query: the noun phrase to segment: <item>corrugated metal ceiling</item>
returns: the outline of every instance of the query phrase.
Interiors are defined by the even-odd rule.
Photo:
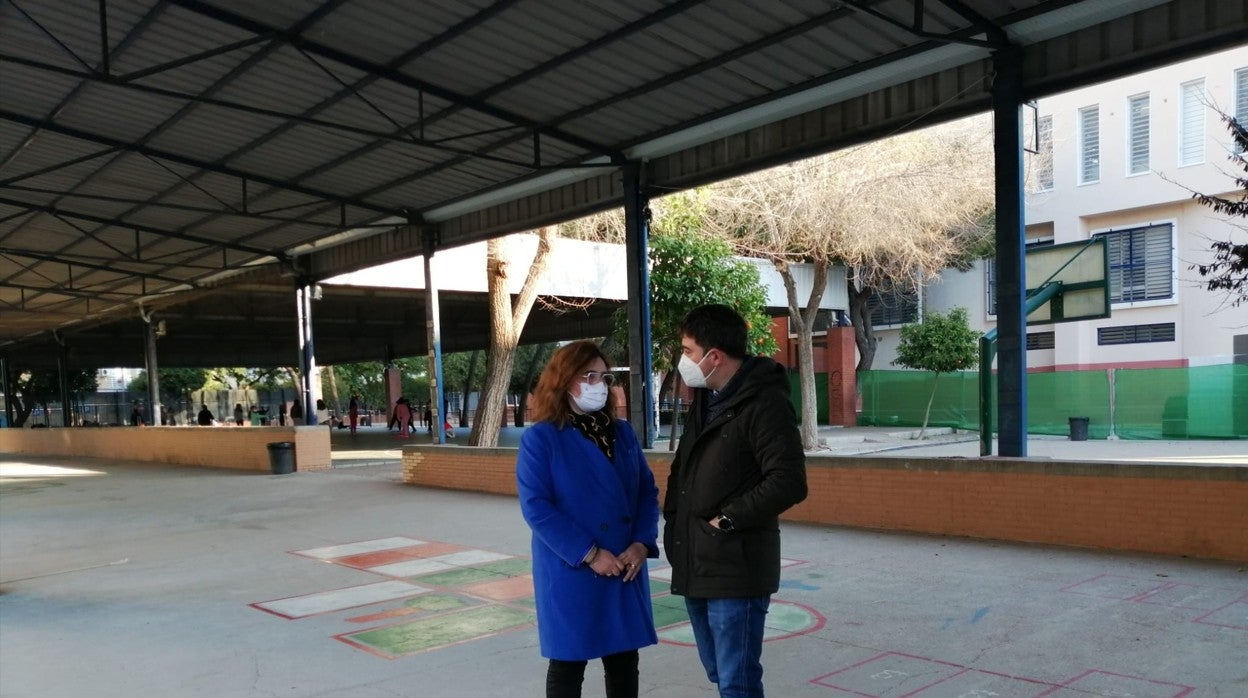
[[[273,268],[318,247],[301,266],[327,274],[418,252],[400,245],[364,245],[370,235],[396,235],[370,223],[410,219],[452,245],[611,205],[619,195],[616,166],[641,154],[655,158],[653,175],[676,187],[852,141],[921,110],[929,122],[983,105],[989,37],[1008,37],[1036,53],[1030,69],[1036,78],[1072,82],[1124,68],[1135,50],[1155,62],[1242,37],[1245,10],[1212,9],[1197,0],[593,0],[426,0],[414,4],[385,0],[78,0],[0,0],[0,352],[36,335],[167,302],[170,295],[214,287],[233,274],[264,264]],[[1151,46],[1114,49],[1088,70],[1053,57],[1038,40],[1074,36],[1108,22],[1133,22],[1150,32],[1180,14],[1190,25]],[[874,123],[859,97],[907,83],[907,104]],[[755,138],[747,148],[724,141],[803,112],[815,117],[782,139]]]

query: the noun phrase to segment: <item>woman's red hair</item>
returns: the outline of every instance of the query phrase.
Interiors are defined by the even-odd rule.
[[[609,366],[609,361],[596,344],[589,341],[577,341],[568,344],[555,351],[540,377],[530,399],[532,415],[536,421],[549,421],[561,426],[567,422],[572,411],[568,398],[568,389],[576,377],[588,370],[587,366],[596,359],[600,359]],[[613,390],[608,390],[607,405],[602,409],[609,415],[615,415],[615,395]]]

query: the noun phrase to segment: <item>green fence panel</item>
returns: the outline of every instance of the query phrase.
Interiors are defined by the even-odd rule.
[[[1069,371],[1029,373],[1027,377],[1028,404],[1028,434],[1066,435],[1070,433],[1069,420],[1073,417],[1089,417],[1089,438],[1104,439],[1110,434],[1110,410],[1109,377],[1107,371]]]
[[[863,409],[858,422],[863,425],[886,426],[921,426],[929,398],[933,400],[928,426],[952,427],[974,430],[978,428],[977,402],[978,398],[978,374],[973,372],[942,373],[937,380],[934,373],[916,371],[876,370],[860,373]],[[936,393],[932,399],[933,380],[936,380]]]
[[[1110,376],[1107,370],[1028,373],[1028,433],[1068,436],[1070,417],[1089,417],[1089,438],[1104,439],[1112,433],[1124,439],[1173,439],[1248,438],[1248,364],[1223,365],[1166,369],[1118,369],[1114,371],[1112,432]],[[860,374],[863,410],[858,423],[870,426],[921,426],[934,374],[919,371],[875,370]],[[978,372],[940,374],[929,425],[978,431]],[[994,374],[992,414],[996,415],[996,378]]]
[[[1120,369],[1115,372],[1116,431],[1121,438],[1140,439],[1169,439],[1248,438],[1248,365],[1238,364],[1162,369]]]

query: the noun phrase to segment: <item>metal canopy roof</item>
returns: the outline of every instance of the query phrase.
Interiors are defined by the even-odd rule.
[[[1244,42],[1248,13],[1244,3],[1167,0],[501,0],[272,0],[260,3],[231,0],[0,0],[0,353],[34,362],[54,344],[99,342],[99,324],[136,318],[138,308],[171,308],[244,283],[289,289],[293,272],[319,278],[420,253],[427,238],[440,248],[527,229],[620,204],[620,164],[645,159],[648,186],[659,194],[988,108],[993,50],[1008,43],[1022,47],[1027,93],[1037,96]],[[82,354],[116,366],[138,361],[137,348],[111,354],[97,349]],[[162,364],[188,363],[192,353],[181,358],[162,345]]]

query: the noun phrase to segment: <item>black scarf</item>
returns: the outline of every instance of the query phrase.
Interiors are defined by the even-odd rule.
[[[613,457],[615,434],[615,428],[614,421],[603,410],[586,414],[570,413],[571,424],[587,438],[594,442],[610,461]]]

